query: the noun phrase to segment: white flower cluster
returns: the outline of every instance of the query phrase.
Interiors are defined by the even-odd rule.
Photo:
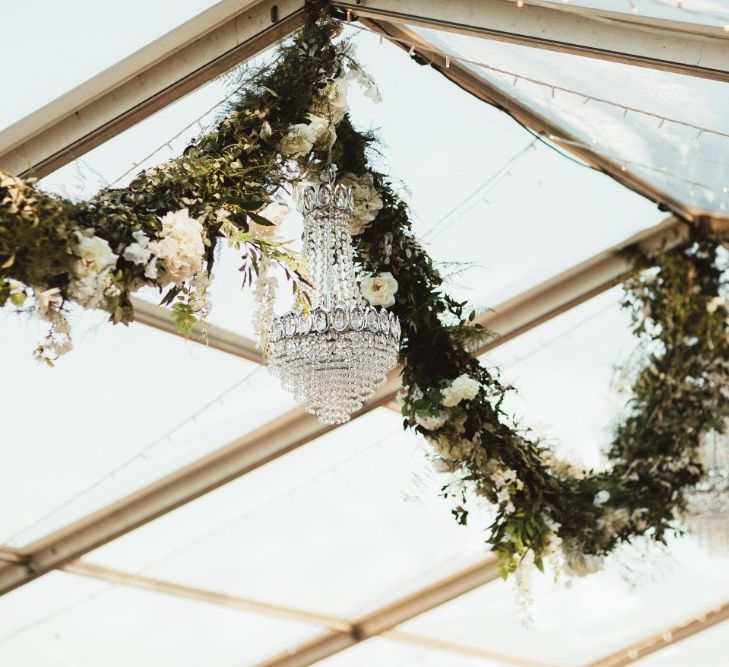
[[[375,102],[378,103],[382,102],[382,97],[372,77],[368,74],[360,67],[353,64],[349,68],[345,77],[348,80],[358,83],[362,88],[366,97]]]
[[[257,334],[258,345],[265,357],[269,353],[270,337],[270,330],[274,315],[274,301],[275,293],[278,283],[276,277],[270,274],[271,262],[265,259],[260,262],[256,284],[256,308],[253,318],[254,328]]]
[[[212,305],[209,294],[210,283],[214,278],[214,274],[209,274],[203,264],[190,282],[189,304],[193,313],[202,322],[204,322],[212,309]]]
[[[34,355],[37,361],[42,361],[50,365],[59,357],[72,349],[72,343],[69,324],[61,308],[61,297],[59,288],[43,289],[33,288],[35,303],[35,313],[42,319],[50,323],[51,327],[48,333],[35,350]]]
[[[395,295],[398,289],[398,284],[391,272],[383,272],[374,276],[369,276],[362,279],[360,286],[360,290],[363,296],[371,306],[379,306],[388,308],[394,305],[395,301]]]
[[[438,456],[451,463],[458,463],[469,457],[475,447],[474,443],[462,437],[458,437],[448,433],[440,433],[428,436],[428,441]]]
[[[442,390],[443,397],[441,404],[446,407],[453,407],[465,400],[471,400],[476,397],[480,389],[480,385],[478,381],[470,377],[466,374],[462,374],[451,382],[449,386]]]
[[[187,207],[178,211],[168,213],[161,219],[162,227],[158,240],[150,241],[147,245],[147,249],[154,255],[163,262],[164,270],[161,279],[162,283],[174,283],[178,285],[192,277],[198,270],[201,264],[204,253],[203,228],[200,222],[190,216]]]
[[[107,241],[97,236],[86,236],[78,233],[69,251],[76,257],[72,264],[72,278],[69,284],[69,293],[72,299],[86,308],[92,309],[102,307],[106,299],[120,295],[120,290],[114,283],[112,275],[118,259],[117,255],[113,253]]]
[[[132,235],[135,240],[132,244],[128,245],[122,254],[123,258],[132,263],[145,266],[144,276],[154,281],[158,276],[157,263],[157,257],[153,256],[149,246],[150,240],[142,230],[134,231]]]
[[[313,101],[311,111],[318,116],[329,119],[332,125],[337,125],[342,121],[348,110],[347,101],[347,81],[343,78],[339,78],[330,82],[319,90]]]
[[[440,411],[432,414],[417,414],[416,412],[415,419],[416,423],[428,431],[433,431],[442,427],[448,421],[448,413],[445,411]]]
[[[309,123],[300,123],[292,125],[282,139],[279,148],[282,155],[293,159],[308,155],[313,148],[329,150],[336,140],[336,132],[334,124],[325,118],[314,114],[308,114]],[[266,129],[264,124],[262,132]]]
[[[354,209],[350,221],[350,231],[354,236],[362,233],[377,216],[383,205],[383,200],[374,186],[373,175],[365,174],[358,178],[349,172],[343,176],[341,182],[352,187],[354,200]]]

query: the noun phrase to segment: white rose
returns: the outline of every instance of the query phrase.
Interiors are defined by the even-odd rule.
[[[129,245],[124,251],[122,256],[127,260],[135,264],[147,264],[152,253],[148,250],[149,238],[141,231],[135,231],[132,236],[135,240],[135,242]]]
[[[84,307],[89,309],[104,308],[106,297],[114,297],[120,295],[120,289],[113,283],[109,269],[100,273],[88,273],[82,276],[74,278],[69,284],[69,292],[72,299]]]
[[[384,272],[377,275],[364,278],[361,283],[360,290],[362,294],[371,306],[378,306],[389,307],[395,304],[395,295],[399,285],[390,272]]]
[[[452,381],[450,385],[441,391],[443,396],[441,404],[446,407],[452,407],[457,405],[464,400],[472,400],[478,393],[480,389],[480,385],[478,381],[470,377],[466,374],[463,374]]]
[[[164,261],[164,267],[163,282],[171,282],[179,284],[192,277],[199,268],[204,254],[203,227],[198,221],[190,216],[187,207],[176,212],[167,213],[162,219],[162,229],[160,233],[160,239],[149,243],[148,248],[156,257]],[[150,272],[156,272],[156,264],[154,268],[147,267]]]
[[[295,158],[307,155],[313,149],[313,142],[311,139],[311,130],[309,124],[293,124],[289,129],[288,133],[283,137],[279,146],[281,154],[286,157]]]
[[[336,131],[334,126],[328,119],[312,114],[308,114],[309,122],[309,139],[316,148],[323,150],[330,150],[336,141]]]
[[[312,105],[312,111],[318,115],[328,118],[335,125],[342,121],[347,112],[347,83],[345,79],[339,78],[328,84],[317,93]]]
[[[374,182],[372,174],[365,174],[358,178],[352,174],[345,174],[341,180],[343,183],[352,187],[355,206],[350,221],[350,232],[354,235],[361,234],[364,230],[377,216],[383,205],[382,199],[374,186]]]
[[[81,235],[73,247],[73,254],[78,258],[74,263],[74,274],[78,277],[82,277],[90,273],[96,274],[101,273],[105,269],[116,264],[118,257],[112,251],[106,240],[96,236],[89,238]]]

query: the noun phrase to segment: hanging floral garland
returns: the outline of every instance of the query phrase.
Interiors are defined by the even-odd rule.
[[[472,323],[475,314],[443,292],[443,281],[429,256],[413,236],[408,210],[388,178],[370,167],[367,153],[375,138],[354,128],[347,113],[346,82],[355,80],[375,99],[376,87],[355,60],[347,41],[331,42],[341,29],[325,2],[312,2],[309,23],[292,41],[281,47],[274,61],[243,82],[246,87],[214,131],[193,142],[182,157],[139,175],[126,189],[105,189],[88,202],[76,203],[45,195],[29,181],[0,173],[0,303],[35,312],[52,326],[37,356],[50,361],[71,345],[64,315],[68,302],[109,311],[112,322],[131,322],[134,314],[129,295],[144,285],[165,289],[179,327],[187,332],[207,309],[205,294],[218,243],[223,240],[242,251],[247,282],[258,272],[259,330],[266,332],[275,280],[267,274],[272,264],[282,264],[302,300],[307,283],[297,259],[267,233],[287,211],[276,197],[293,178],[311,176],[333,161],[354,190],[356,208],[352,223],[363,294],[371,305],[391,307],[402,322],[402,402],[405,425],[421,433],[432,447],[435,466],[451,475],[443,494],[456,498],[455,517],[464,524],[467,519],[466,499],[472,494],[487,499],[497,510],[486,536],[507,575],[524,562],[542,567],[545,556],[556,556],[576,575],[593,571],[615,546],[641,534],[662,541],[685,507],[683,492],[702,477],[697,451],[702,433],[722,430],[729,413],[729,340],[720,237],[694,226],[687,244],[656,257],[636,256],[636,272],[625,284],[624,306],[632,315],[634,333],[642,343],[644,362],[633,383],[632,395],[608,453],[610,468],[598,471],[580,469],[557,458],[552,451],[518,427],[502,407],[509,389],[470,352],[488,333]]]

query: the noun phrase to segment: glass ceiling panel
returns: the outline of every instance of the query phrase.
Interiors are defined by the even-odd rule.
[[[689,206],[719,214],[729,214],[729,118],[724,110],[729,99],[729,84],[578,56],[425,29],[414,29],[445,53],[487,65],[465,64],[473,73],[575,135],[580,144],[591,147],[651,184]],[[671,121],[683,122],[698,127],[688,127]]]
[[[244,611],[130,588],[91,581],[64,573],[52,573],[21,589],[11,592],[0,599],[0,664],[16,667],[99,667],[127,667],[131,665],[158,665],[236,667],[255,664],[291,644],[297,644],[319,634],[321,630],[311,625],[258,616]]]
[[[572,582],[570,587],[554,584],[550,577],[537,574],[531,578],[529,595],[534,600],[529,609],[532,621],[526,625],[522,622],[525,613],[516,606],[517,592],[510,582],[493,582],[402,625],[397,629],[499,652],[563,667],[579,667],[654,634],[662,632],[729,599],[729,574],[724,560],[708,558],[692,541],[685,540],[670,545],[670,551],[630,549],[611,558],[605,571]],[[693,659],[667,664],[684,665],[708,665],[686,652]]]
[[[22,545],[137,489],[207,453],[293,407],[293,401],[264,370],[257,365],[139,324],[128,327],[109,325],[103,312],[73,314],[75,348],[50,369],[32,359],[32,349],[45,333],[43,323],[0,311],[0,327],[3,337],[0,361],[4,377],[12,378],[13,391],[4,396],[0,410],[6,461],[0,468],[0,505],[6,508],[0,519],[0,543]]]
[[[140,571],[145,575],[229,594],[342,617],[353,617],[449,574],[484,557],[485,549],[480,531],[486,519],[474,519],[473,528],[463,529],[452,520],[449,506],[437,494],[444,478],[431,471],[418,438],[403,432],[399,415],[382,407],[253,472],[91,553],[87,560],[113,568]]]
[[[0,103],[0,130],[13,123],[99,73],[209,7],[212,0],[163,0],[152,3],[142,0],[126,0],[122,2],[98,2],[94,0],[74,0],[73,4],[51,0],[36,0],[26,3],[2,3],[3,19],[0,23],[0,43],[13,66],[3,67],[3,88],[13,94],[4,94]]]

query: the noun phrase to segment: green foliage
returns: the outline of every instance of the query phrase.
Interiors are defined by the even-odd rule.
[[[355,240],[358,267],[362,276],[390,271],[399,284],[394,309],[403,327],[401,351],[405,425],[423,434],[452,468],[457,482],[446,486],[442,492],[457,499],[453,515],[462,524],[468,520],[466,497],[473,492],[498,506],[496,517],[486,535],[507,576],[529,555],[538,568],[558,540],[575,563],[611,551],[616,545],[643,533],[662,541],[683,507],[683,490],[700,479],[702,471],[696,457],[700,435],[710,429],[721,430],[729,412],[729,344],[719,241],[694,228],[689,243],[656,257],[637,257],[635,274],[626,282],[624,306],[632,313],[634,334],[643,342],[645,364],[636,375],[631,399],[608,454],[612,467],[600,472],[580,470],[556,459],[550,450],[523,431],[503,409],[504,399],[512,389],[471,354],[492,335],[474,324],[475,313],[445,293],[441,274],[413,234],[409,211],[389,177],[373,170],[368,159],[376,143],[373,134],[356,130],[347,115],[336,127],[337,139],[330,150],[317,147],[296,159],[299,171],[308,177],[333,161],[344,173],[371,174],[384,205],[373,222]],[[73,257],[68,248],[73,234],[88,230],[106,240],[119,258],[113,278],[120,291],[103,304],[115,322],[134,318],[129,293],[149,282],[142,267],[121,257],[139,230],[154,239],[159,233],[163,214],[185,208],[205,227],[207,271],[213,267],[216,247],[223,237],[240,252],[245,284],[251,282],[263,258],[284,265],[305,308],[305,270],[284,247],[255,236],[252,227],[269,225],[261,211],[297,174],[280,152],[281,141],[293,124],[305,123],[317,93],[354,64],[346,46],[330,41],[340,27],[329,16],[327,3],[315,2],[305,29],[281,47],[272,63],[239,79],[240,92],[215,129],[192,143],[180,158],[141,173],[127,188],[103,190],[90,201],[77,203],[45,195],[31,183],[0,173],[0,304],[24,305],[27,285],[49,291],[56,287],[63,301],[69,299]],[[197,321],[187,286],[168,285],[167,301],[178,329],[190,335]],[[474,397],[447,401],[456,378],[477,380],[479,388]]]

